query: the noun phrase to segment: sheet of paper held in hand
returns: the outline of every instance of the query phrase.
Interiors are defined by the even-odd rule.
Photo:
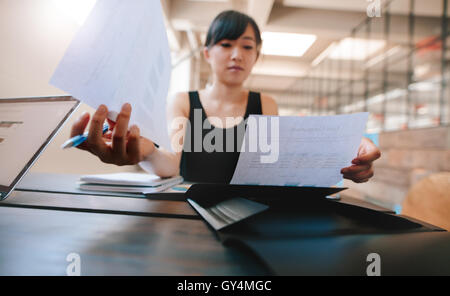
[[[230,184],[248,184],[290,186],[307,186],[328,187],[333,186],[342,180],[341,169],[351,165],[352,159],[356,157],[365,128],[369,113],[357,113],[346,115],[301,117],[297,116],[269,116],[253,115],[249,117],[245,136],[237,166]],[[251,139],[248,138],[253,134],[257,134],[257,149],[250,147]]]
[[[54,73],[50,83],[94,108],[104,103],[110,111],[119,112],[124,102],[129,102],[132,107],[132,114],[129,125],[137,123],[140,128],[141,135],[149,138],[167,149],[171,149],[167,128],[166,109],[166,102],[171,72],[170,52],[163,17],[160,1],[136,0],[123,1],[119,0],[98,0],[86,21],[79,30]]]

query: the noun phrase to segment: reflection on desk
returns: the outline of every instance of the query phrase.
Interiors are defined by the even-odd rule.
[[[80,195],[55,193],[19,191],[14,191],[9,198],[0,203],[0,207],[8,206],[13,207],[46,209],[54,209],[74,211],[104,213],[133,215],[159,217],[171,217],[191,219],[200,219],[193,209],[185,202],[174,201],[154,200],[143,198],[130,198],[103,196]]]
[[[223,246],[210,232],[204,223],[198,220],[174,219],[74,212],[0,207],[0,266],[0,275],[66,275],[66,269],[69,264],[66,260],[67,254],[78,253],[81,259],[81,275],[265,275],[268,271],[251,256]]]

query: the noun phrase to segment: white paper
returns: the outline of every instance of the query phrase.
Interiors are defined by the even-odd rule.
[[[346,115],[302,117],[296,116],[281,117],[277,116],[259,116],[251,115],[258,123],[262,117],[267,120],[269,130],[271,120],[279,118],[279,138],[273,130],[265,140],[269,144],[278,141],[278,152],[278,160],[272,163],[262,163],[261,158],[268,154],[260,151],[250,152],[247,146],[249,142],[249,135],[253,132],[249,124],[246,130],[245,138],[231,184],[277,185],[282,186],[309,186],[326,187],[333,186],[342,180],[341,169],[351,165],[351,160],[357,156],[357,151],[363,135],[368,117],[368,113],[358,113]],[[258,124],[258,130],[262,125]]]
[[[80,177],[80,181],[82,182],[100,184],[120,185],[129,186],[158,186],[169,183],[176,182],[182,182],[183,180],[181,176],[177,176],[169,178],[162,178],[156,175],[152,174],[138,173],[127,172],[123,173],[99,174],[88,175],[84,175]]]
[[[159,0],[98,0],[87,20],[76,35],[54,73],[50,83],[94,108],[104,103],[111,111],[119,112],[124,102],[129,102],[132,106],[132,113],[130,124],[139,124],[142,136],[149,138],[159,145],[171,150],[167,128],[166,109],[166,103],[171,71],[170,52],[163,17],[161,5]]]
[[[171,181],[155,186],[140,186],[118,185],[111,184],[89,183],[79,183],[79,187],[81,190],[92,191],[120,192],[125,192],[144,193],[142,194],[151,193],[155,193],[164,191],[182,182],[182,178],[177,178],[175,179],[171,179]]]

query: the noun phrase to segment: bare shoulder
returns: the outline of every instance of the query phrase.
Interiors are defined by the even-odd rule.
[[[169,97],[168,102],[168,115],[171,117],[179,116],[183,116],[188,117],[189,115],[189,111],[190,105],[189,100],[189,96],[188,92],[179,92]]]
[[[278,106],[274,98],[269,95],[261,93],[261,99],[262,111],[263,115],[278,115]]]

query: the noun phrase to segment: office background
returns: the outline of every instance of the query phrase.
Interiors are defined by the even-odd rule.
[[[365,184],[344,183],[349,187],[348,194],[397,210],[410,188],[421,179],[436,172],[450,171],[450,120],[448,50],[449,18],[448,0],[396,0],[390,1],[340,0],[162,0],[172,56],[173,70],[170,93],[201,88],[208,84],[209,69],[201,54],[201,50],[208,26],[216,14],[227,9],[236,9],[247,13],[254,17],[263,31],[264,46],[263,53],[245,85],[250,89],[271,94],[279,104],[281,115],[313,115],[342,114],[361,111],[370,111],[367,133],[377,133],[383,156],[376,162],[374,179]],[[48,84],[51,75],[78,28],[96,0],[0,0],[0,98],[60,95],[64,93]],[[78,150],[62,151],[59,147],[69,136],[71,123],[84,111],[93,111],[89,106],[82,105],[31,170],[35,172],[90,173],[137,171],[139,167],[119,167],[103,164],[93,156]],[[296,33],[287,37],[287,44],[282,44],[284,36],[270,33]],[[277,52],[281,49],[293,49],[288,52]]]

